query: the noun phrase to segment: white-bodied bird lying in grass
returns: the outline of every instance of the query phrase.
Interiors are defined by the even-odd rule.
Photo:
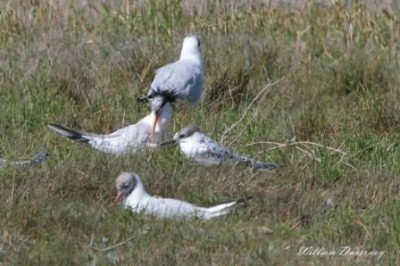
[[[151,113],[139,121],[135,124],[119,129],[109,134],[103,135],[93,133],[89,133],[68,128],[57,124],[51,123],[47,126],[52,130],[64,137],[71,139],[77,142],[84,143],[95,149],[108,154],[119,155],[133,154],[144,149],[154,147],[154,145],[151,141],[151,131],[153,126],[152,124],[154,120],[154,114]],[[165,131],[172,113],[172,106],[168,103],[163,106],[160,112],[160,116],[155,127],[155,134],[154,132],[155,143],[160,143],[163,139]]]
[[[241,198],[241,199],[227,203],[222,204],[211,207],[199,207],[187,202],[175,199],[154,197],[147,193],[139,176],[133,172],[124,172],[119,175],[116,180],[117,195],[115,199],[117,202],[122,201],[124,206],[130,208],[135,212],[140,213],[142,212],[148,215],[160,218],[181,218],[192,217],[202,219],[209,219],[227,214],[233,209],[233,207],[240,203],[247,203],[247,201],[250,197]]]
[[[213,140],[204,134],[200,132],[199,128],[195,124],[182,129],[175,134],[173,138],[160,144],[161,145],[165,145],[179,143],[180,151],[184,156],[198,163],[206,165],[219,165],[225,161],[229,161],[241,164],[254,169],[261,169],[272,170],[278,167],[275,164],[260,162],[244,156],[230,150],[220,143]]]

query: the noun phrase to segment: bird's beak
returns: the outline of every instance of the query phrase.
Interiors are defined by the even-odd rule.
[[[158,121],[160,117],[160,116],[159,112],[154,112],[154,121],[151,129],[150,136],[151,143],[155,143],[154,135],[156,126],[157,126]]]
[[[114,200],[116,202],[121,202],[122,198],[122,193],[120,192],[118,192]]]
[[[169,139],[171,140],[168,140],[164,142],[161,143],[160,146],[169,145],[170,144],[174,144],[178,141],[174,139]]]

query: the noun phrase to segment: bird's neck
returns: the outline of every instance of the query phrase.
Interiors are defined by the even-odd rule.
[[[201,65],[202,63],[200,52],[192,49],[182,49],[180,57],[180,60],[186,60],[191,61],[197,64]]]
[[[170,103],[168,102],[167,102],[160,112],[160,116],[156,126],[155,131],[158,133],[164,131],[164,130],[167,126],[170,119],[172,115],[172,107]],[[142,121],[150,126],[152,126],[155,118],[155,114],[156,113],[152,112],[150,114],[142,119]]]
[[[145,190],[142,183],[137,183],[137,184],[134,190],[127,196],[125,200],[125,204],[128,204],[140,201],[141,200],[146,197],[150,197],[149,196]]]
[[[163,131],[167,126],[170,119],[172,115],[172,107],[170,103],[168,101],[161,110],[160,113],[160,117],[158,122],[157,125],[158,126],[160,131]]]

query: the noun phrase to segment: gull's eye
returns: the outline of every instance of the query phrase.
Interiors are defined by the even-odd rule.
[[[179,137],[179,139],[181,139],[185,137],[185,135],[184,134],[180,134]]]
[[[125,189],[124,190],[129,188],[129,185],[127,184],[122,184],[121,189]]]

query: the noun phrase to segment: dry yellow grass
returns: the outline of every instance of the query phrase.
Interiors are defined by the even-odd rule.
[[[15,265],[103,264],[144,265],[310,265],[399,264],[399,167],[399,44],[400,25],[394,6],[369,7],[355,2],[348,11],[344,2],[326,5],[312,3],[296,8],[262,5],[261,1],[239,2],[149,1],[125,1],[88,3],[77,1],[21,1],[5,1],[0,4],[0,157],[14,159],[26,158],[37,150],[45,148],[50,152],[46,164],[25,170],[7,168],[0,171],[0,263]],[[146,92],[156,68],[177,58],[182,39],[188,33],[195,33],[201,37],[205,71],[205,96],[197,111],[174,112],[171,132],[198,120],[203,131],[241,153],[281,165],[275,173],[260,173],[229,165],[213,168],[189,165],[174,147],[124,158],[113,158],[60,138],[45,128],[50,121],[95,132],[108,132],[133,122],[148,112],[148,106],[136,103],[133,99]],[[255,197],[247,208],[240,208],[230,215],[214,221],[181,221],[157,220],[125,211],[113,202],[115,177],[122,171],[135,171],[141,175],[146,186],[152,194],[183,199],[201,205],[209,205],[247,194]],[[298,254],[302,247],[319,248],[336,252],[335,255]],[[384,251],[382,256],[367,254],[339,254],[346,245],[354,251]],[[262,89],[276,82],[262,94]]]

